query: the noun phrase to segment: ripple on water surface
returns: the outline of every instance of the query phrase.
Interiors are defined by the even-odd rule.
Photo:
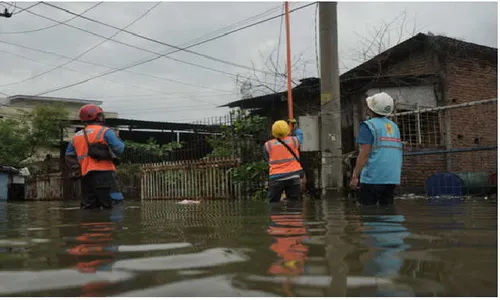
[[[0,203],[0,295],[31,296],[237,296],[497,296],[497,203],[478,199],[451,202],[420,199],[399,199],[395,206],[387,208],[366,208],[336,199],[325,201],[312,201],[297,205],[273,205],[252,201],[209,201],[191,206],[168,201],[129,201],[126,206],[109,211],[83,212],[78,209],[78,203],[40,202]]]

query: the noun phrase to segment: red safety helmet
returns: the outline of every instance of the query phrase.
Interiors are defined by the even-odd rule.
[[[102,109],[98,106],[94,104],[88,104],[83,106],[82,106],[79,111],[79,117],[81,121],[85,122],[92,121],[96,120],[99,115],[104,113]]]

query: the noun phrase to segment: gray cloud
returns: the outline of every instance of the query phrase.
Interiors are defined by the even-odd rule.
[[[130,72],[119,72],[70,88],[47,95],[96,99],[105,101],[104,109],[120,112],[121,117],[166,121],[186,121],[225,114],[226,110],[214,107],[240,98],[234,75],[252,75],[250,71],[179,51],[170,57],[230,73],[224,74],[163,58],[129,69]],[[410,37],[414,28],[418,32],[431,32],[493,47],[497,46],[497,4],[473,2],[419,3],[358,3],[341,2],[338,6],[338,28],[341,73],[361,63],[359,53],[365,39],[370,39],[375,29],[399,17],[390,28],[391,44],[396,43],[399,29],[404,25],[402,40]],[[218,29],[275,8],[268,16],[282,12],[279,2],[213,2],[164,2],[128,30],[168,43],[181,46],[194,39]],[[0,51],[9,51],[17,56],[1,52],[0,91],[9,94],[36,94],[85,79],[111,69],[75,61],[62,68],[35,79],[11,86],[1,87],[6,84],[23,80],[66,62],[67,59],[0,43]],[[72,57],[76,56],[98,43],[103,39],[64,25],[59,25],[46,30],[20,34],[9,33],[36,29],[54,25],[55,23],[24,11],[8,19],[0,17],[0,40]],[[280,43],[278,37],[282,20],[279,18],[193,48],[194,51],[247,66],[254,62],[256,68],[265,69],[260,53],[267,56],[280,45],[280,69],[285,67],[284,27]],[[305,67],[295,71],[292,77],[317,76],[315,37],[316,5],[291,13],[292,53],[295,59],[302,53],[302,61],[308,61]],[[153,57],[153,54],[108,41],[84,56],[80,60],[118,68]],[[126,3],[104,2],[84,15],[121,28],[130,23],[155,3],[151,2]],[[169,47],[121,33],[114,37],[119,41],[160,53],[170,51]],[[109,37],[118,31],[80,18],[76,18],[67,24]],[[41,4],[29,10],[61,22],[73,18],[70,14]],[[55,2],[54,4],[78,14],[96,4],[88,2]],[[260,76],[267,82],[274,83],[272,76]],[[27,7],[35,3],[19,2],[19,7]],[[305,3],[292,2],[291,9]],[[283,78],[277,78],[278,85],[283,85]],[[181,85],[168,80],[186,83]],[[18,56],[24,56],[32,60],[27,60]],[[136,72],[150,75],[142,76]]]

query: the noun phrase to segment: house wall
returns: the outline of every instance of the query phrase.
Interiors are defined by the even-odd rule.
[[[6,119],[11,118],[19,118],[24,113],[28,113],[38,106],[49,106],[55,103],[62,104],[69,114],[67,119],[78,119],[78,112],[83,103],[61,102],[40,101],[25,99],[15,99],[13,104],[5,106],[0,106],[0,116]],[[49,154],[55,157],[59,157],[60,153],[60,148],[41,147],[30,160],[33,161],[39,161],[44,159]],[[63,140],[66,142],[70,141],[74,135],[76,126],[70,126],[64,129],[63,134]],[[117,118],[118,114],[114,112],[107,112],[105,117],[112,118]]]
[[[439,66],[434,63],[433,57],[433,53],[429,50],[425,51],[411,53],[407,59],[399,61],[395,64],[391,64],[387,69],[382,72],[385,75],[391,76],[400,75],[421,75],[433,73],[439,71]]]
[[[437,106],[458,104],[481,100],[497,98],[497,64],[488,61],[475,58],[471,54],[470,58],[448,57],[444,76],[445,97],[443,98],[440,90],[436,90],[436,97],[432,99],[431,86],[419,88],[409,88],[408,92],[413,91],[418,96],[408,103],[411,107],[415,99],[422,97],[429,98],[427,102],[435,102]],[[448,141],[444,139],[441,146],[433,146],[434,150],[455,149],[497,145],[497,103],[450,110],[444,114],[441,132],[446,130],[446,119],[448,123],[450,135]],[[497,151],[478,151],[474,152],[455,153],[446,155],[442,154],[411,156],[404,156],[402,180],[402,187],[423,187],[427,178],[434,173],[446,171],[457,172],[497,172]],[[392,65],[383,71],[381,75],[418,75],[432,73],[440,74],[442,70],[430,51],[422,53],[414,53],[407,59]],[[368,92],[384,90],[390,93],[390,89],[374,89]],[[419,149],[423,151],[432,149]],[[401,88],[393,88],[397,90]]]
[[[71,120],[78,119],[78,112],[83,103],[50,102],[46,101],[22,100],[18,100],[16,99],[15,103],[11,105],[5,106],[0,106],[0,116],[6,119],[19,117],[21,114],[32,111],[36,107],[40,105],[44,106],[45,105],[49,106],[55,103],[62,104],[69,114],[67,118]],[[76,126],[70,126],[64,130],[63,137],[64,141],[69,141],[73,137]],[[118,113],[112,112],[106,112],[105,114],[107,118],[118,118]]]
[[[366,94],[370,96],[377,93],[385,92],[393,97],[396,103],[397,109],[412,110],[416,109],[417,103],[421,108],[436,107],[437,105],[437,100],[435,92],[435,89],[433,85],[422,85],[418,86],[401,86],[397,87],[377,88],[369,89]]]
[[[8,200],[8,188],[9,174],[2,172],[0,172],[0,201],[3,201]]]
[[[447,64],[447,80],[448,104],[458,104],[481,100],[498,98],[498,91],[497,64],[475,58],[464,59],[450,58]],[[497,111],[497,103],[482,105],[457,109],[449,112],[451,134],[450,139],[452,148],[466,148],[482,146],[492,146],[497,145],[498,118]],[[497,151],[489,151],[454,154],[454,158],[451,162],[451,171],[459,172],[481,170],[489,172],[497,172]]]
[[[471,57],[467,59],[452,57],[447,59],[445,83],[447,95],[443,102],[444,106],[488,99],[497,98],[497,64]],[[448,149],[471,148],[481,146],[497,146],[497,103],[450,110],[443,113],[443,121],[441,130],[446,130],[446,122],[449,122],[450,137],[443,141],[442,149]],[[497,172],[497,150],[484,151],[466,152],[461,153],[411,156],[405,156],[404,160],[402,180],[402,186],[409,187],[422,187],[429,176],[437,172],[449,171],[454,172]],[[417,73],[429,68],[430,64],[420,61],[410,61],[400,64],[407,66],[407,70]]]

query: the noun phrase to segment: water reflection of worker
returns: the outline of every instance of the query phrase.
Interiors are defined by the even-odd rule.
[[[119,230],[120,226],[119,222],[123,220],[124,206],[114,206],[110,212],[102,212],[102,214],[109,214],[110,222],[98,222],[102,220],[101,213],[98,218],[95,214],[86,213],[82,217],[81,228],[85,231],[75,238],[81,243],[67,250],[68,254],[76,257],[78,261],[74,268],[81,272],[90,273],[94,273],[98,271],[109,271],[118,251],[118,246],[112,244],[113,238],[113,234]],[[113,284],[109,282],[92,282],[81,287],[81,296],[92,297],[103,296],[101,291],[105,288]]]
[[[270,249],[277,254],[279,258],[268,270],[269,274],[285,276],[296,276],[304,273],[304,267],[308,254],[308,247],[302,242],[309,238],[304,222],[304,216],[302,213],[294,214],[284,214],[280,211],[271,212],[271,218],[272,224],[268,227],[268,232],[275,240]],[[286,290],[287,294],[290,292]]]
[[[72,140],[68,145],[66,152],[67,161],[70,168],[74,170],[75,166],[79,166],[81,178],[82,199],[81,203],[81,207],[85,209],[100,208],[111,209],[113,202],[120,202],[124,199],[122,193],[119,191],[116,176],[116,168],[113,159],[124,151],[124,143],[119,139],[114,131],[104,126],[104,111],[99,107],[93,104],[89,104],[82,107],[79,112],[79,118],[85,124],[85,128],[75,134]]]
[[[402,146],[400,138],[400,134],[398,126],[387,118],[393,111],[394,105],[394,100],[387,93],[380,93],[366,98],[368,109],[367,113],[370,119],[361,123],[356,141],[360,146],[360,150],[352,176],[350,187],[357,188],[360,182],[359,193],[359,203],[366,205],[372,205],[378,202],[381,204],[388,204],[393,203],[395,186],[400,184],[402,164]]]
[[[303,174],[302,166],[299,161],[299,148],[300,144],[298,138],[293,136],[288,136],[290,129],[286,121],[281,120],[275,122],[272,127],[272,134],[274,138],[265,143],[264,148],[264,157],[269,161],[269,187],[268,196],[270,202],[279,202],[283,191],[286,193],[287,200],[292,201],[299,201],[301,194],[300,178]]]
[[[391,205],[387,209],[371,207],[360,208],[362,228],[361,231],[366,238],[361,242],[370,248],[369,260],[364,263],[363,275],[367,276],[393,278],[398,277],[404,262],[400,254],[410,248],[410,245],[406,244],[404,239],[412,234],[402,225],[405,221],[405,216],[397,214]],[[391,290],[391,287],[386,287],[377,291],[377,296],[412,296],[407,294],[401,295],[399,291]]]

